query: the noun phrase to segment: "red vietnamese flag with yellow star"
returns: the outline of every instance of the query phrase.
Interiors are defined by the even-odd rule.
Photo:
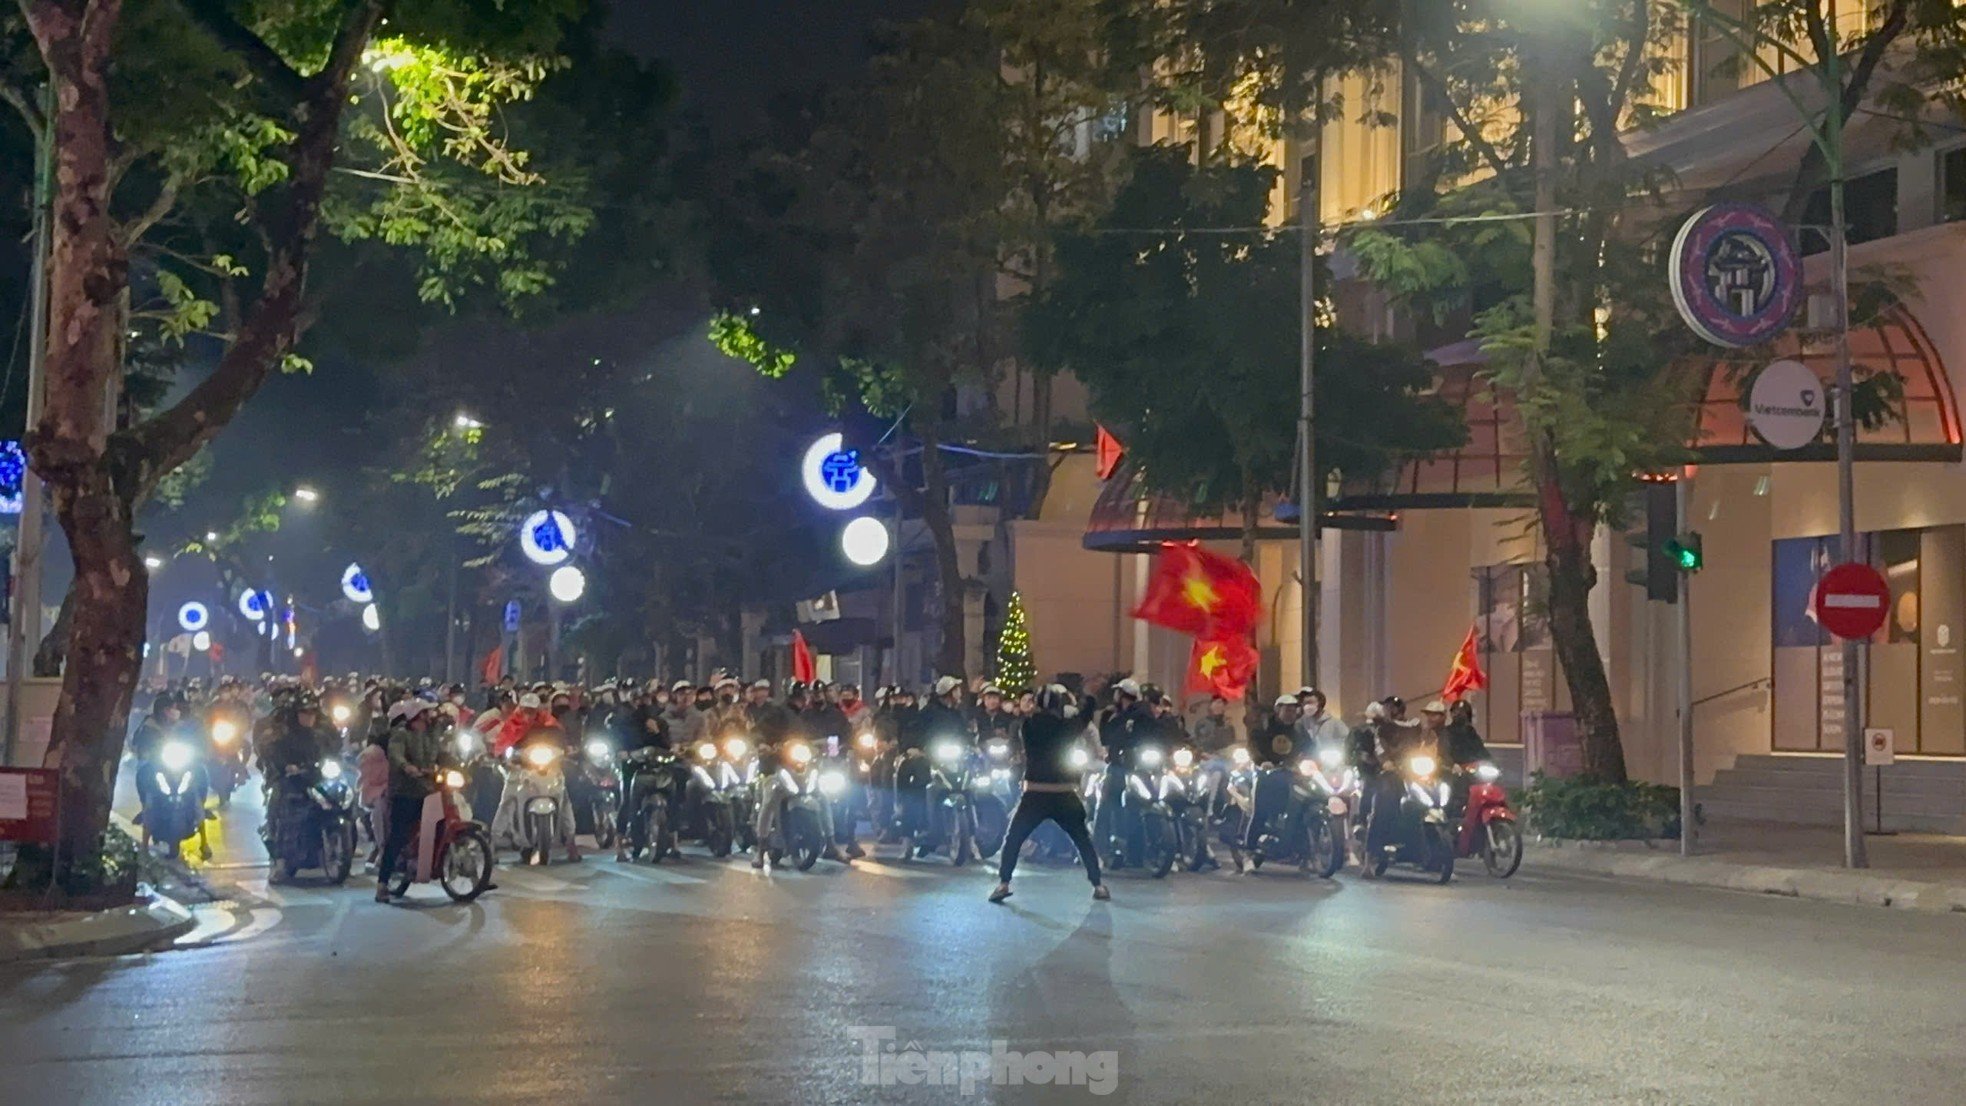
[[[1449,675],[1443,690],[1443,698],[1449,701],[1459,701],[1467,692],[1486,688],[1488,681],[1487,675],[1480,667],[1476,629],[1472,624],[1467,635],[1451,662]]]
[[[1256,627],[1261,615],[1261,587],[1250,567],[1239,561],[1200,548],[1197,544],[1165,544],[1157,557],[1145,596],[1132,612],[1133,617],[1207,640],[1220,640],[1247,634]]]
[[[1237,635],[1229,638],[1210,640],[1196,639],[1193,645],[1186,689],[1190,693],[1210,692],[1231,700],[1240,698],[1255,675],[1260,657],[1245,635]]]

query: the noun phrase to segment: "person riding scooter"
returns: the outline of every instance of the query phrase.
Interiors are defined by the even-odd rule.
[[[1297,727],[1300,705],[1297,696],[1285,695],[1274,699],[1271,717],[1260,728],[1252,730],[1249,745],[1252,761],[1259,766],[1294,764],[1303,750],[1299,750],[1300,732]],[[1290,780],[1288,776],[1265,776],[1259,773],[1244,841],[1244,848],[1256,851],[1269,820],[1279,815],[1290,798]]]

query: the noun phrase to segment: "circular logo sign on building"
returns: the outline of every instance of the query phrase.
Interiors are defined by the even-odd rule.
[[[1757,205],[1729,201],[1696,211],[1681,227],[1671,249],[1668,275],[1675,304],[1687,324],[1705,340],[1731,349],[1752,346],[1771,340],[1789,324],[1803,295],[1801,264],[1785,227],[1774,215]]]
[[[843,434],[833,432],[821,436],[810,445],[801,462],[801,477],[809,496],[823,507],[833,510],[850,510],[866,503],[876,489],[877,481],[861,462],[858,451],[845,448]]]
[[[570,558],[577,539],[577,533],[571,518],[559,510],[539,510],[531,514],[521,525],[519,537],[523,554],[533,563],[545,567],[559,565]]]
[[[1844,563],[1832,567],[1818,582],[1811,605],[1821,626],[1835,637],[1853,640],[1867,639],[1882,627],[1888,612],[1890,595],[1888,585],[1882,575],[1869,565],[1857,563]]]
[[[1783,359],[1768,365],[1756,375],[1749,392],[1748,419],[1755,433],[1770,446],[1778,450],[1796,450],[1817,441],[1827,417],[1826,389],[1814,372],[1801,362]]]

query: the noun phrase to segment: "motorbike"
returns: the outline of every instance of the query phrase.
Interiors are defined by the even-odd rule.
[[[521,741],[508,753],[508,772],[516,774],[516,795],[510,831],[522,858],[533,864],[547,864],[554,843],[559,839],[562,809],[568,802],[563,750],[551,741]]]
[[[783,764],[776,772],[776,801],[780,803],[773,840],[759,844],[774,864],[788,856],[800,871],[810,870],[831,844],[824,831],[824,805],[844,796],[847,784],[846,771],[836,766],[823,766],[806,742],[789,742],[783,751]]]
[[[490,836],[483,825],[471,819],[467,804],[459,795],[468,783],[463,773],[453,768],[438,771],[436,789],[424,800],[422,816],[409,848],[405,849],[397,870],[386,877],[391,893],[402,896],[413,882],[436,881],[454,902],[469,903],[490,887],[495,857]]]
[[[980,856],[986,858],[994,857],[1002,846],[1008,830],[1009,814],[1015,805],[1021,786],[1021,767],[1013,760],[1010,740],[993,736],[983,742],[975,772],[980,785],[974,797],[977,849]]]
[[[1508,878],[1518,870],[1523,856],[1523,842],[1515,812],[1509,806],[1505,791],[1499,783],[1500,769],[1492,763],[1482,762],[1469,766],[1466,770],[1471,779],[1457,842],[1456,855],[1462,859],[1479,855],[1488,874],[1497,878]]]
[[[262,840],[272,861],[270,882],[280,882],[305,869],[319,869],[335,886],[346,882],[351,871],[357,840],[355,798],[348,775],[338,759],[324,759],[312,772],[295,772],[273,782],[268,820],[261,828]]]
[[[1447,820],[1452,788],[1440,775],[1435,759],[1423,753],[1407,757],[1404,763],[1382,767],[1380,783],[1367,824],[1355,828],[1362,872],[1369,877],[1381,877],[1392,863],[1412,864],[1444,885],[1452,879],[1457,846]],[[1384,825],[1383,831],[1374,832],[1375,825]]]
[[[467,780],[460,796],[467,800],[470,811],[496,811],[503,791],[504,775],[489,753],[484,734],[469,726],[456,729],[451,736],[457,766]]]
[[[236,719],[228,715],[221,715],[210,722],[208,732],[208,750],[205,762],[210,787],[220,810],[228,808],[232,792],[248,778],[245,748],[245,729]]]
[[[1219,866],[1209,844],[1209,828],[1216,815],[1215,805],[1218,791],[1215,771],[1190,748],[1176,748],[1171,758],[1171,767],[1163,779],[1160,799],[1167,806],[1172,817],[1179,851],[1179,861],[1192,873]]]
[[[1117,810],[1110,822],[1109,867],[1117,869],[1129,863],[1144,869],[1155,878],[1164,878],[1182,853],[1172,808],[1163,798],[1164,789],[1180,785],[1168,782],[1167,753],[1157,742],[1137,747],[1129,756]]]
[[[1315,757],[1300,757],[1294,765],[1268,763],[1258,766],[1248,764],[1245,752],[1229,782],[1231,801],[1240,809],[1239,832],[1259,806],[1273,813],[1251,849],[1245,836],[1238,839],[1233,851],[1238,871],[1259,869],[1267,861],[1296,864],[1301,872],[1329,879],[1342,869],[1348,859],[1347,830],[1350,807],[1342,777],[1343,755],[1338,749],[1327,749]]]
[[[730,735],[720,743],[705,740],[697,745],[686,790],[690,821],[696,833],[713,857],[722,858],[755,847],[755,793],[753,788],[757,767],[748,738]]]
[[[620,755],[630,784],[629,799],[638,803],[630,819],[626,847],[631,856],[657,862],[672,854],[680,856],[676,847],[678,829],[673,809],[673,798],[677,791],[681,769],[677,758],[665,749],[644,747]],[[723,841],[723,855],[728,855],[730,838],[725,826]],[[715,747],[708,742],[711,758],[715,757]]]
[[[977,757],[964,741],[943,737],[930,747],[929,781],[925,817],[926,825],[908,827],[912,854],[920,858],[947,848],[953,865],[961,868],[978,855],[977,817],[973,785]]]
[[[167,846],[172,856],[178,855],[184,842],[194,835],[199,839],[199,859],[209,861],[213,855],[206,836],[205,824],[208,819],[203,805],[204,787],[197,751],[189,741],[169,740],[161,745],[154,760],[141,766],[142,770],[151,772],[154,791],[146,789],[141,817],[147,842]]]
[[[875,731],[869,726],[863,726],[853,735],[848,810],[853,820],[852,828],[863,820],[877,833],[891,823],[892,780],[883,773],[884,754]]]
[[[614,769],[614,745],[602,737],[589,737],[583,746],[584,758],[567,772],[568,797],[575,811],[576,833],[586,823],[599,849],[606,849],[614,846],[618,813],[624,797],[619,794],[619,785]]]

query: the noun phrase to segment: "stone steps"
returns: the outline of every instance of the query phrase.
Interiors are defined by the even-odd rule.
[[[1696,789],[1696,799],[1708,819],[1781,822],[1814,825],[1839,825],[1843,819],[1842,762],[1833,757],[1762,754],[1741,757],[1732,768],[1721,770],[1711,784]],[[1891,829],[1966,835],[1966,762],[1917,760],[1898,762],[1882,769],[1883,826]],[[1877,771],[1865,770],[1863,791],[1867,825],[1874,824],[1878,784]]]

